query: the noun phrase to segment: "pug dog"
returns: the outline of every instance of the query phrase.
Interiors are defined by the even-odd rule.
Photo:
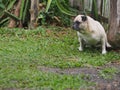
[[[75,17],[74,22],[72,28],[77,31],[78,39],[80,45],[78,49],[80,50],[78,51],[83,51],[83,43],[90,45],[95,46],[99,43],[101,44],[102,50],[102,54],[106,54],[107,50],[106,52],[106,47],[110,47],[112,46],[108,43],[107,38],[105,31],[103,27],[100,23],[89,16],[83,15],[79,15]]]

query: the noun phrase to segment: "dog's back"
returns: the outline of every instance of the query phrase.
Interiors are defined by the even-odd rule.
[[[99,22],[88,16],[87,15],[88,20],[88,24],[90,29],[91,30],[95,32],[99,32],[99,34],[104,34],[105,32],[104,28],[103,27]]]
[[[88,21],[89,24],[88,24],[90,28],[90,30],[93,30],[96,34],[98,36],[101,38],[105,38],[106,39],[105,42],[106,40],[106,45],[107,47],[111,47],[112,46],[108,43],[106,34],[105,30],[101,24],[99,23],[101,22],[99,22],[88,16],[87,15]],[[92,23],[91,24],[91,22],[92,22]]]

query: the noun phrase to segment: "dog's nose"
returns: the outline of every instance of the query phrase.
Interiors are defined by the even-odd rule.
[[[72,27],[73,30],[79,30],[79,27],[74,24]]]

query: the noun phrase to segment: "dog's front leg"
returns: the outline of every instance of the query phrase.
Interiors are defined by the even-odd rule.
[[[80,45],[78,49],[80,50],[78,51],[83,51],[82,43],[82,39],[81,39],[79,31],[78,33],[77,31],[78,39]]]
[[[102,42],[102,54],[106,54],[107,50],[106,52],[106,41],[103,37]]]

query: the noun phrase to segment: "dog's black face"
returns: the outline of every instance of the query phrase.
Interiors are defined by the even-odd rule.
[[[78,31],[80,29],[79,26],[81,22],[77,21],[76,20],[73,24],[72,29],[73,27],[73,29]]]
[[[83,29],[80,27],[80,23],[81,24],[87,20],[87,17],[85,16],[80,16],[82,17],[78,20],[77,18],[74,22],[72,28],[77,31],[79,31]]]

